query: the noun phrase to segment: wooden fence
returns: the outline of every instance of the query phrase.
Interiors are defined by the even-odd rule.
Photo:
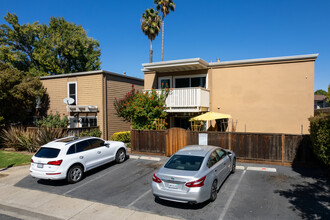
[[[170,156],[178,150],[187,145],[199,144],[199,134],[203,133],[207,134],[207,144],[212,145],[219,146],[223,148],[232,150],[240,161],[248,161],[289,165],[294,163],[297,164],[302,164],[310,162],[314,160],[310,145],[309,135],[272,134],[270,133],[252,133],[230,132],[202,132],[185,130],[180,128],[172,128],[168,130],[132,130],[131,135],[131,142],[132,152],[139,153],[152,153],[161,155]]]

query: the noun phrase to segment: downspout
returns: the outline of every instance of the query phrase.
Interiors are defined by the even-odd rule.
[[[103,84],[102,93],[103,111],[103,130],[104,134],[103,138],[106,140],[108,140],[108,122],[107,117],[108,119],[107,108],[107,81],[105,73],[103,71],[102,76],[103,76],[102,81],[103,81],[102,86]]]

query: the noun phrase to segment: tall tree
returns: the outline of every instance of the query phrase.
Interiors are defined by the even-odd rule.
[[[27,119],[28,116],[31,116],[36,108],[37,99],[44,103],[37,103],[42,107],[43,105],[46,109],[48,104],[42,101],[47,100],[47,96],[46,91],[42,84],[38,78],[33,76],[29,73],[25,73],[0,62],[0,118],[3,117],[4,123],[23,122]]]
[[[154,0],[155,5],[156,3],[156,8],[157,10],[162,12],[162,48],[161,61],[163,61],[163,57],[164,43],[164,21],[165,17],[169,14],[170,11],[174,11],[175,7],[175,3],[171,0]]]
[[[52,17],[48,25],[42,25],[37,22],[20,25],[16,14],[7,13],[5,19],[9,25],[3,24],[0,27],[0,61],[8,64],[22,71],[32,73],[37,76],[52,74],[59,74],[95,70],[99,69],[101,63],[99,58],[101,54],[98,41],[86,36],[85,30],[79,25],[65,21],[63,18]]]
[[[158,34],[160,30],[161,20],[160,16],[158,15],[158,11],[156,11],[152,8],[150,9],[146,9],[144,13],[142,15],[141,29],[146,36],[148,36],[148,38],[150,41],[150,49],[149,62],[152,63],[153,52],[152,47],[152,42]]]

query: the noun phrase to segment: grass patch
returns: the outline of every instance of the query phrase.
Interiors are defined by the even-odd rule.
[[[0,168],[4,168],[21,165],[25,165],[30,163],[31,159],[32,156],[17,152],[4,151],[0,150]]]

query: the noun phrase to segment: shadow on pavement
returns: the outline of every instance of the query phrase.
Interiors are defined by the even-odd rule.
[[[211,202],[207,201],[202,203],[196,204],[181,203],[177,202],[173,202],[165,200],[160,199],[156,197],[154,201],[159,204],[162,205],[174,208],[190,210],[196,210],[201,209],[208,205]]]
[[[286,190],[276,190],[275,193],[277,193],[281,196],[287,198],[289,202],[292,206],[290,208],[294,211],[299,211],[299,214],[302,219],[330,219],[330,193],[329,186],[330,188],[329,174],[328,174],[320,169],[312,168],[303,168],[293,167],[293,170],[301,175],[301,177],[305,179],[302,183],[296,184],[291,184],[291,188]]]

